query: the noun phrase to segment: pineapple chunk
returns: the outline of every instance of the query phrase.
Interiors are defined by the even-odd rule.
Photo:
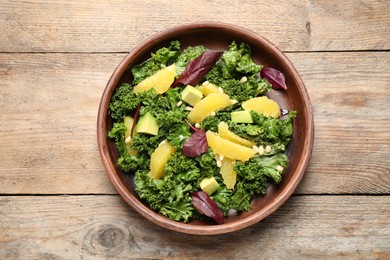
[[[235,160],[227,159],[229,158],[224,158],[221,162],[220,172],[222,176],[223,180],[223,182],[226,186],[229,189],[233,189],[235,185],[237,179],[237,175],[233,168],[235,163]]]
[[[269,99],[265,96],[261,96],[263,97],[258,97],[250,99],[242,103],[242,107],[246,110],[253,110],[266,116],[276,118],[280,117],[281,114],[279,105],[273,100]]]
[[[221,137],[217,134],[213,132],[207,130],[206,135],[206,136],[209,147],[211,147],[214,152],[227,158],[239,160],[244,161],[246,161],[253,157],[256,153],[255,149],[250,148],[240,145],[228,140]]]
[[[243,138],[230,131],[228,128],[228,126],[225,122],[221,122],[218,126],[218,133],[220,137],[231,141],[240,145],[241,145],[252,148],[256,143],[249,140]]]
[[[167,141],[163,141],[155,150],[152,154],[151,157],[150,167],[150,171],[149,173],[151,177],[155,179],[159,179],[161,178],[163,174],[163,170],[166,163],[174,152],[176,151],[176,148],[170,145]]]
[[[175,64],[173,64],[169,66],[158,71],[154,74],[148,77],[136,85],[133,90],[135,94],[146,91],[152,88],[156,89],[156,93],[160,94],[164,93],[169,89],[173,82],[176,74],[176,68]]]
[[[217,111],[225,108],[233,104],[228,95],[221,93],[211,93],[200,101],[200,102],[195,105],[189,114],[188,117],[189,120],[195,123],[200,123],[204,120],[203,119],[210,115],[213,112],[217,112]]]
[[[219,93],[219,91],[218,86],[215,85],[211,83],[207,82],[203,83],[200,87],[199,85],[197,88],[198,89],[202,92],[204,96],[206,96],[212,93]]]

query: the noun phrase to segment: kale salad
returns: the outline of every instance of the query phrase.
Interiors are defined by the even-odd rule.
[[[285,151],[293,132],[292,122],[297,112],[281,109],[275,101],[264,95],[273,88],[283,92],[287,89],[282,72],[254,63],[249,45],[245,43],[232,42],[226,51],[211,51],[202,46],[189,46],[182,50],[179,41],[172,41],[170,45],[158,50],[147,60],[131,68],[132,82],[122,83],[116,90],[109,103],[109,112],[114,124],[107,137],[114,139],[119,156],[117,164],[125,173],[134,175],[135,189],[139,198],[148,204],[155,211],[173,220],[187,222],[193,219],[212,219],[219,224],[223,223],[226,216],[250,210],[253,197],[264,195],[270,183],[279,184],[289,161]]]

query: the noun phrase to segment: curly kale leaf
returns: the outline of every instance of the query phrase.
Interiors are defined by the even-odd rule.
[[[273,149],[271,154],[276,154],[276,153],[284,151],[291,138],[293,131],[292,125],[292,121],[296,114],[296,111],[291,111],[287,119],[279,118],[279,119],[268,117],[254,111],[250,111],[253,119],[253,124],[240,124],[232,122],[229,122],[229,130],[244,138],[251,140],[255,142],[259,145],[270,145]]]
[[[160,128],[158,133],[156,136],[152,136],[147,134],[139,133],[132,138],[132,141],[129,146],[130,148],[135,150],[138,152],[147,154],[150,156],[160,143],[165,140],[165,137],[166,133],[165,129]]]
[[[154,74],[159,70],[173,63],[181,53],[180,48],[180,41],[172,41],[169,47],[165,47],[160,49],[155,52],[157,53],[152,53],[151,58],[138,65],[134,66],[131,70],[133,77],[133,84],[135,85],[137,84],[146,78]]]
[[[234,194],[231,198],[231,204],[232,208],[238,211],[246,211],[251,209],[251,205],[250,204],[252,197],[251,192],[248,192],[244,187],[244,186],[243,182],[239,182],[236,186],[236,190]]]
[[[126,144],[124,139],[125,135],[126,127],[123,123],[114,123],[113,128],[109,132],[107,137],[115,139],[115,144],[118,151],[119,156],[118,160],[118,164],[121,169],[126,172],[134,172],[140,169],[144,169],[148,167],[149,163],[149,158],[145,156],[140,156],[140,154],[134,155],[130,155],[128,152],[131,146]]]
[[[237,162],[234,168],[238,175],[242,178],[244,183],[247,181],[252,181],[261,180],[262,176],[266,176],[272,179],[275,183],[279,183],[282,178],[282,172],[277,169],[279,165],[283,168],[287,166],[288,162],[288,157],[284,154],[278,154],[271,156],[260,156],[251,158],[248,162]]]
[[[219,169],[217,166],[216,160],[215,159],[215,155],[211,148],[209,148],[209,150],[201,155],[197,157],[195,157],[195,159],[197,162],[202,175],[202,177],[208,177],[212,176],[216,173],[219,173]]]
[[[127,153],[127,147],[124,139],[125,137],[125,133],[127,129],[124,123],[123,122],[121,123],[114,123],[113,127],[112,128],[108,133],[108,137],[114,139],[115,141],[115,145],[120,155],[126,153]]]
[[[272,87],[270,83],[267,80],[260,78],[256,75],[263,67],[254,63],[251,57],[251,53],[249,45],[245,43],[237,44],[234,41],[229,47],[229,51],[225,52],[222,57],[205,77],[209,81],[221,87],[231,98],[241,102],[250,98],[257,96],[261,93],[269,91]],[[246,81],[241,80],[244,75],[246,77]]]
[[[183,221],[187,222],[194,212],[191,199],[189,195],[190,193],[199,189],[198,182],[200,175],[200,171],[195,161],[185,156],[180,152],[175,152],[164,167],[164,174],[162,179],[157,180],[150,177],[146,171],[138,171],[135,176],[136,191],[140,198],[146,201],[151,207],[151,208],[172,219],[178,221]]]
[[[215,201],[219,209],[220,209],[223,211],[224,215],[226,215],[228,210],[232,208],[233,208],[232,202],[231,204],[232,199],[231,197],[233,196],[234,192],[232,189],[228,189],[225,187],[221,187],[223,188],[219,188],[216,192],[211,195],[212,200]]]
[[[160,125],[169,125],[179,123],[183,123],[185,118],[187,117],[188,111],[184,111],[185,105],[177,106],[177,104],[181,99],[181,90],[178,88],[174,88],[169,90],[163,95],[158,95],[153,88],[149,90],[141,93],[139,95],[142,105],[140,111],[140,116],[142,116],[148,112],[156,118]]]
[[[174,181],[176,180],[180,182],[189,183],[194,182],[196,183],[200,176],[200,171],[195,161],[187,157],[180,152],[175,152],[168,161],[164,167],[164,173],[163,177],[164,181],[168,181],[168,180],[172,181],[172,185],[175,186]]]
[[[185,123],[177,123],[179,124],[175,124],[169,125],[169,131],[167,137],[168,142],[173,146],[180,149],[182,148],[185,141],[191,136],[191,131],[190,133],[189,126]]]
[[[111,117],[115,120],[120,121],[133,110],[137,107],[140,101],[140,99],[134,94],[133,89],[131,85],[126,83],[123,83],[115,92],[115,93],[112,98],[109,105],[109,109]]]
[[[220,80],[219,85],[231,98],[241,102],[257,96],[261,93],[267,92],[272,86],[267,80],[262,78],[258,78],[255,74],[247,77],[247,81],[242,82],[238,79],[234,79]]]

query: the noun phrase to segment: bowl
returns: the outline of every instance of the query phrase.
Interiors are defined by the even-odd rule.
[[[240,27],[223,23],[197,23],[175,27],[156,34],[147,39],[134,48],[123,60],[114,71],[103,92],[98,112],[97,125],[97,135],[99,152],[105,169],[113,185],[124,200],[136,211],[147,219],[167,229],[189,234],[208,235],[228,233],[248,227],[264,219],[280,207],[293,193],[304,176],[312,151],[314,136],[314,129],[312,108],[308,93],[301,78],[291,62],[281,51],[270,42],[256,33]],[[232,41],[245,42],[250,45],[253,58],[256,63],[275,68],[285,73],[288,91],[271,91],[268,95],[279,103],[281,107],[297,110],[297,116],[294,120],[293,125],[294,133],[286,151],[290,161],[289,166],[284,170],[282,182],[277,185],[270,185],[265,196],[257,196],[252,202],[252,209],[234,216],[227,217],[224,224],[217,225],[207,221],[191,221],[187,223],[174,221],[150,209],[148,205],[139,199],[135,191],[132,174],[127,174],[120,170],[116,164],[118,156],[114,142],[106,136],[112,125],[112,120],[108,112],[109,102],[116,88],[120,86],[122,82],[128,82],[132,80],[129,68],[144,61],[149,58],[151,53],[161,48],[169,45],[171,40],[180,40],[182,48],[191,45],[204,45],[207,49],[218,50],[226,50]]]

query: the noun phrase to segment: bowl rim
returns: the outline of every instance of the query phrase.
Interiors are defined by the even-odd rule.
[[[211,235],[228,233],[245,228],[262,220],[278,209],[294,192],[304,176],[309,163],[313,147],[314,139],[314,126],[313,111],[309,95],[302,79],[292,63],[282,51],[272,43],[260,35],[240,26],[219,22],[202,22],[200,23],[190,23],[173,27],[157,33],[147,38],[134,47],[125,58],[121,61],[112,74],[104,90],[100,101],[97,118],[97,139],[99,152],[103,165],[110,180],[122,198],[137,212],[150,221],[158,225],[171,230],[184,233],[198,235]],[[304,104],[308,126],[307,133],[302,154],[298,161],[298,167],[292,177],[286,188],[277,196],[273,202],[267,205],[261,210],[249,216],[231,223],[227,223],[219,225],[189,225],[183,222],[179,222],[171,220],[152,210],[141,202],[137,203],[140,200],[134,195],[126,192],[125,184],[117,177],[115,165],[110,159],[107,136],[106,121],[108,114],[108,107],[109,101],[120,79],[120,75],[128,69],[126,64],[134,58],[141,49],[149,48],[157,43],[161,40],[168,37],[174,32],[182,32],[196,29],[203,29],[226,30],[236,33],[244,34],[249,37],[265,45],[273,52],[280,57],[281,61],[288,67],[297,83],[300,96],[304,99]]]

